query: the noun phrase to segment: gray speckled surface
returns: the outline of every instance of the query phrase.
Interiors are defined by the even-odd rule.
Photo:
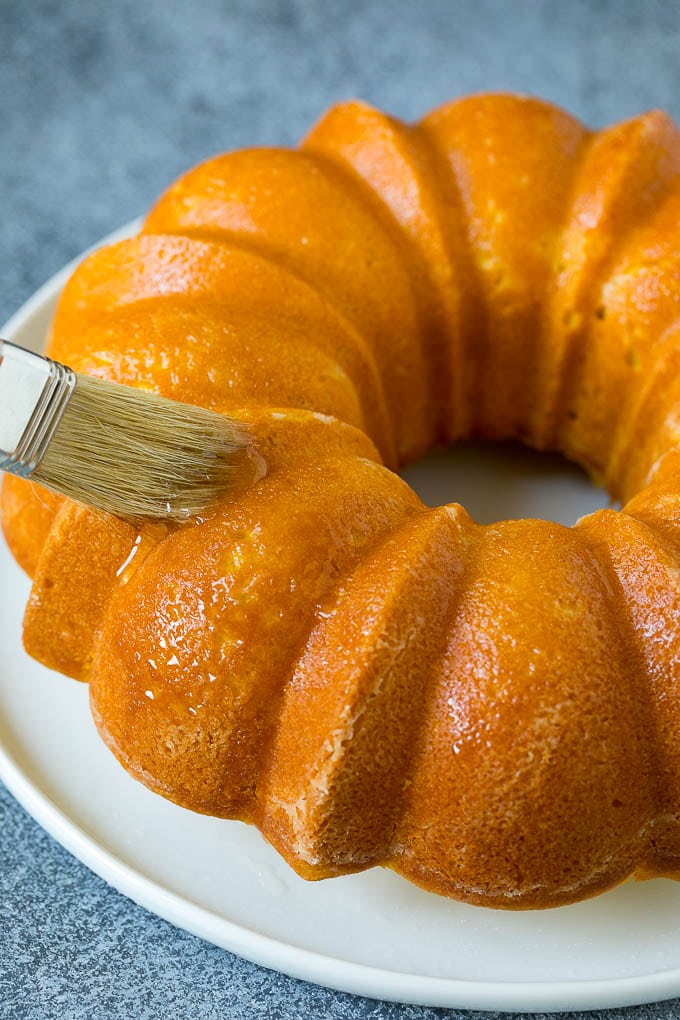
[[[100,236],[142,212],[167,182],[188,165],[217,150],[246,144],[295,141],[327,105],[355,94],[410,119],[449,97],[474,90],[511,89],[536,93],[562,104],[595,126],[657,105],[680,116],[680,6],[669,2],[497,0],[360,3],[344,0],[318,4],[299,2],[120,0],[112,3],[0,0],[0,209],[0,319],[4,320],[57,268]],[[250,965],[160,921],[112,890],[45,835],[4,790],[0,788],[0,1016],[4,1018],[97,1017],[407,1018],[412,1020],[493,1015],[378,1003],[310,986]],[[680,1001],[601,1013],[609,1018],[667,1018],[680,1016]]]

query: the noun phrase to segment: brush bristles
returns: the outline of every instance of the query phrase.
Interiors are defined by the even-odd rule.
[[[209,410],[162,398],[152,393],[85,376],[78,376],[76,387],[45,456],[33,478],[71,499],[132,520],[159,519],[185,521],[210,509],[237,482],[247,467],[245,452],[251,441],[246,426]]]

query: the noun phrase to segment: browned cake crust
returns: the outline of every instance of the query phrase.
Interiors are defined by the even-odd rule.
[[[626,878],[680,874],[680,414],[680,134],[668,117],[657,111],[595,133],[546,102],[489,94],[450,103],[410,127],[356,101],[331,109],[297,150],[255,149],[221,155],[188,172],[159,199],[138,236],[94,253],[77,269],[59,301],[49,352],[73,368],[237,415],[252,425],[267,474],[190,527],[137,529],[55,499],[14,478],[2,487],[3,524],[12,551],[35,580],[24,624],[27,650],[53,668],[90,682],[94,717],[105,741],[127,769],[149,787],[192,810],[253,821],[299,873],[312,880],[385,864],[433,892],[493,907],[548,907],[592,895]],[[571,529],[534,519],[478,526],[459,505],[427,509],[393,470],[434,446],[464,437],[515,438],[541,449],[556,449],[587,467],[625,506],[592,514]]]

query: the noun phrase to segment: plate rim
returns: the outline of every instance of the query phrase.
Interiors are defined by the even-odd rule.
[[[0,734],[0,779],[27,813],[66,850],[118,892],[167,922],[253,963],[288,976],[342,992],[399,1003],[449,1008],[533,1012],[549,1012],[608,1009],[664,1001],[680,995],[680,967],[627,977],[567,981],[523,982],[469,980],[403,973],[341,959],[290,944],[205,909],[137,871],[108,850],[71,819],[30,778],[3,743]],[[142,219],[137,218],[98,241],[51,276],[21,306],[2,327],[1,335],[10,340],[54,300],[77,265],[93,250],[129,236],[138,229]]]

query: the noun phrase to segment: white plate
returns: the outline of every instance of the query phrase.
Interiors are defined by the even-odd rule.
[[[592,901],[541,912],[507,913],[462,905],[424,893],[388,871],[379,870],[316,884],[301,881],[250,827],[191,814],[157,797],[127,776],[99,740],[89,714],[86,687],[53,674],[28,659],[20,645],[21,614],[30,587],[0,539],[0,775],[14,795],[49,833],[104,879],[137,902],[179,926],[259,964],[330,987],[379,998],[450,1007],[516,1010],[598,1009],[680,996],[680,884],[664,881],[625,885]],[[504,516],[548,516],[568,523],[604,502],[576,472],[564,472],[551,460],[525,454],[470,449],[434,457],[409,473],[432,502],[460,498],[480,520],[492,518],[499,503]],[[4,334],[27,346],[39,347],[67,269],[42,288],[7,325]]]

